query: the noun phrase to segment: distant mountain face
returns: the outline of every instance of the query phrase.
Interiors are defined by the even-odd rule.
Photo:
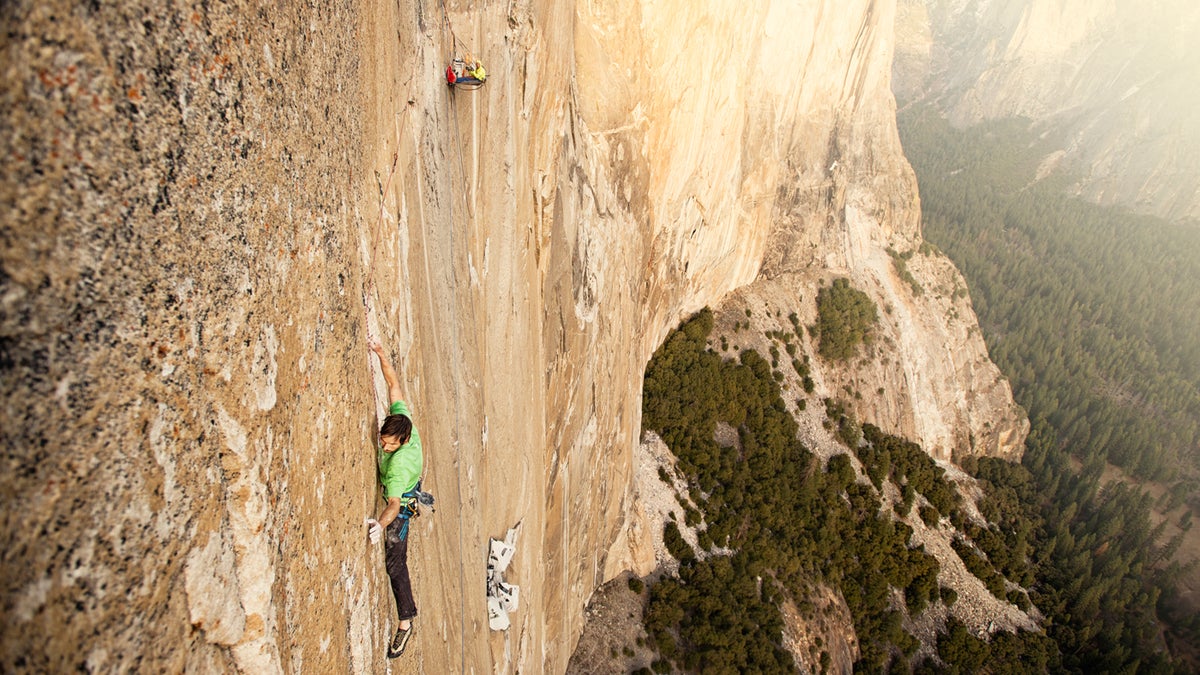
[[[1194,41],[1200,34],[1200,6],[1189,0],[1014,0],[900,0],[896,25],[897,43],[893,87],[899,101],[932,100],[955,125],[965,126],[993,118],[1028,117],[1039,130],[1060,139],[1060,152],[1050,158],[1072,177],[1072,190],[1101,204],[1118,204],[1171,219],[1200,219],[1200,53]]]

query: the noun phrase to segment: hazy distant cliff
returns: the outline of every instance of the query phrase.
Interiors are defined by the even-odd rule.
[[[377,508],[371,443],[384,389],[364,349],[368,334],[379,335],[395,356],[425,444],[428,488],[439,496],[437,513],[414,523],[413,563],[420,629],[399,671],[562,671],[591,590],[615,570],[608,551],[626,523],[632,451],[639,435],[641,372],[650,353],[683,316],[762,276],[815,293],[817,280],[846,275],[888,309],[882,358],[863,371],[828,372],[864,390],[860,409],[938,453],[1017,453],[1027,424],[984,349],[957,274],[941,256],[916,255],[909,268],[928,291],[917,296],[896,273],[887,248],[907,253],[920,245],[915,181],[897,142],[890,79],[894,3],[886,1],[771,3],[584,2],[445,3],[397,3],[198,3],[167,10],[152,2],[82,7],[67,3],[19,3],[5,11],[3,238],[0,317],[4,449],[3,670],[380,671],[391,611],[379,548],[367,544],[361,519]],[[483,585],[487,540],[520,523],[518,551],[506,578],[522,587],[522,605],[508,633],[488,633]],[[492,77],[483,90],[451,94],[441,79],[452,30],[484,60]]]
[[[900,0],[897,25],[896,90],[899,99],[932,99],[955,124],[965,125],[988,119],[1021,116],[1036,122],[1038,130],[1061,136],[1061,156],[1051,157],[1076,178],[1073,189],[1088,199],[1104,204],[1118,204],[1173,219],[1200,217],[1200,55],[1194,41],[1200,30],[1200,6],[1189,0],[1107,0],[1023,0],[1017,3],[988,0]]]

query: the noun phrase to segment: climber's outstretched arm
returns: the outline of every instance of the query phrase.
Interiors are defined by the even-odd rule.
[[[388,387],[389,395],[389,403],[402,400],[403,398],[398,377],[390,362],[386,357],[382,345],[377,341],[373,341],[369,343],[369,347],[378,357],[383,374]]]

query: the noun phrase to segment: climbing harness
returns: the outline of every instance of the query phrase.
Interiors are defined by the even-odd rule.
[[[421,490],[421,480],[418,481],[415,487],[401,496],[402,504],[400,512],[396,518],[402,521],[398,537],[401,541],[405,540],[408,532],[410,519],[421,516],[419,505],[429,506],[431,513],[436,511],[433,506],[435,500],[432,494]]]

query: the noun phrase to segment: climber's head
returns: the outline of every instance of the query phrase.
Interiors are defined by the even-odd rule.
[[[380,446],[386,452],[393,452],[409,441],[412,429],[412,422],[408,416],[400,414],[393,414],[386,417],[380,429]]]

